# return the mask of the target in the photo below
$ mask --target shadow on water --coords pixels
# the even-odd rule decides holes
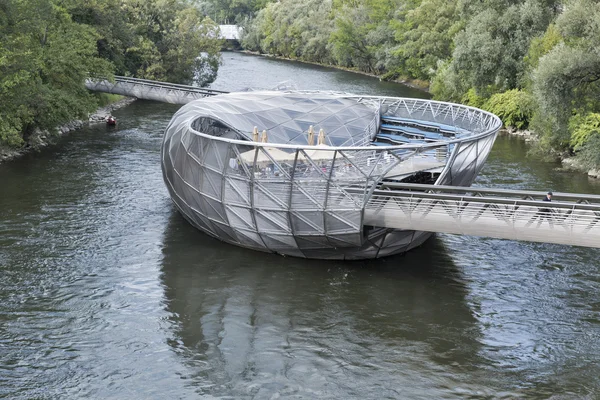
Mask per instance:
[[[442,395],[455,385],[451,382],[464,380],[463,374],[472,372],[478,363],[478,327],[467,302],[467,290],[461,273],[453,263],[442,243],[434,238],[420,248],[405,255],[379,260],[350,263],[297,259],[251,251],[225,244],[198,232],[174,212],[165,230],[161,276],[173,328],[170,344],[189,370],[190,384],[201,394],[269,397],[273,395],[334,397],[378,394],[378,398],[423,393]]]

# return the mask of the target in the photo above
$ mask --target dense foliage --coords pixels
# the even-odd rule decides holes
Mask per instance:
[[[337,0],[1,0],[0,5],[0,119],[0,142],[18,146],[33,128],[48,128],[93,108],[96,99],[81,88],[81,83],[90,74],[105,75],[113,73],[180,82],[191,81],[208,82],[215,77],[220,44],[215,23],[237,23],[244,27],[243,45],[248,49],[307,61],[346,67],[377,75],[384,79],[409,79],[427,84],[435,98],[462,102],[497,113],[506,125],[521,129],[530,128],[539,136],[537,151],[541,154],[575,154],[588,166],[598,166],[600,143],[597,123],[600,112],[600,0]]]
[[[247,49],[303,60],[352,68],[388,79],[409,79],[428,82],[435,98],[462,102],[487,109],[500,115],[506,125],[521,129],[531,128],[539,135],[538,152],[549,154],[575,153],[589,166],[595,165],[600,149],[598,135],[590,131],[591,121],[600,111],[600,2],[596,0],[483,0],[475,2],[464,0],[285,0],[274,2],[250,0],[229,0],[237,4],[246,4],[245,10],[227,16],[231,21],[246,22],[244,44]],[[217,0],[206,0],[215,7]]]
[[[110,76],[114,73],[177,82],[196,81],[201,84],[215,80],[221,42],[217,37],[218,26],[185,0],[1,0],[0,5],[0,121],[0,144],[19,147],[35,129],[50,129],[77,117],[83,117],[97,106],[97,97],[89,93],[83,85],[88,76]]]

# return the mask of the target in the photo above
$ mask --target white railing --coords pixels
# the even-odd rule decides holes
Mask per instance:
[[[376,190],[365,207],[365,225],[395,228],[491,237],[509,239],[566,244],[600,248],[600,195],[555,194],[552,203],[531,199],[536,198],[541,199],[544,192],[498,190],[449,187],[434,187],[423,185],[409,185],[401,184],[404,190]],[[470,194],[452,194],[461,190],[474,193]],[[413,191],[427,188],[428,192]]]

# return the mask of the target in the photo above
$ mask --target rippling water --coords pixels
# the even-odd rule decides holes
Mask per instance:
[[[159,154],[162,132],[177,106],[140,101],[115,113],[120,122],[117,130],[98,125],[70,134],[52,148],[0,167],[0,397],[13,399],[130,398],[180,399],[211,398],[394,398],[421,399],[554,398],[600,398],[600,251],[592,249],[440,234],[409,254],[380,260],[348,263],[303,260],[259,253],[223,244],[200,233],[184,221],[171,204],[160,173]],[[319,88],[391,95],[415,95],[401,86],[330,69],[228,53],[215,88],[271,87],[292,78],[299,88]],[[555,166],[525,158],[526,146],[519,138],[499,137],[477,186],[600,193],[600,184],[580,175],[557,171]]]

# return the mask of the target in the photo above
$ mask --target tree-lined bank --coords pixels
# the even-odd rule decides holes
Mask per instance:
[[[0,6],[0,145],[19,147],[35,129],[51,129],[65,122],[85,115],[97,106],[98,100],[84,89],[82,83],[86,76],[119,74],[181,83],[193,81],[208,83],[215,78],[222,41],[218,39],[218,23],[236,23],[245,27],[243,42],[246,49],[288,58],[353,69],[391,80],[409,79],[430,84],[430,90],[436,99],[460,102],[486,109],[500,116],[508,127],[533,130],[540,139],[535,147],[539,155],[552,158],[574,156],[586,168],[600,168],[600,2],[596,0],[410,0],[151,0],[5,0]]]
[[[218,26],[186,0],[5,0],[0,3],[0,119],[0,145],[19,147],[37,130],[52,130],[70,120],[84,117],[99,105],[98,97],[88,92],[82,84],[89,75],[110,76],[114,73],[167,81],[209,83],[216,77],[221,41],[217,36]]]
[[[555,158],[575,155],[584,167],[592,168],[600,166],[600,15],[600,2],[592,0],[486,0],[475,2],[460,0],[283,0],[275,2],[248,0],[238,2],[245,5],[236,15],[231,8],[219,8],[220,1],[206,0],[200,3],[214,15],[245,25],[244,45],[246,49],[306,61],[351,68],[380,76],[384,79],[414,79],[430,83],[430,90],[436,99],[460,102],[486,109],[499,115],[508,127],[533,130],[540,139],[534,149],[540,156]]]

